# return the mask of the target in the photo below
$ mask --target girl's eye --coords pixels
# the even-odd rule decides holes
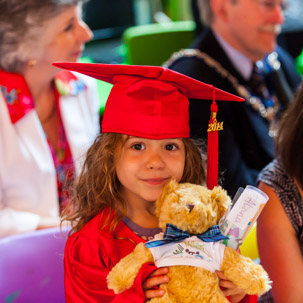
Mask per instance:
[[[144,145],[140,143],[135,143],[137,144],[133,144],[131,147],[132,149],[139,150],[144,150],[145,148],[145,146]]]
[[[176,144],[167,144],[165,147],[166,150],[173,151],[179,148],[178,147]]]

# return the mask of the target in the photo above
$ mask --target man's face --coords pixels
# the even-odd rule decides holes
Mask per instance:
[[[284,22],[283,9],[285,4],[283,0],[226,0],[226,20],[225,18],[226,34],[224,37],[233,47],[254,61],[261,59],[267,54],[273,51],[276,46],[276,38],[281,26]]]

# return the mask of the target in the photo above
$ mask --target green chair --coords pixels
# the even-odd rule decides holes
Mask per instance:
[[[177,51],[183,48],[187,48],[191,43],[195,36],[195,23],[192,21],[178,21],[174,22],[156,23],[152,24],[142,25],[131,27],[125,30],[122,37],[125,48],[125,64],[142,65],[154,65],[159,66],[169,59],[173,52]]]
[[[191,0],[162,0],[163,8],[164,12],[171,20],[176,21],[192,20],[193,19],[192,14]]]

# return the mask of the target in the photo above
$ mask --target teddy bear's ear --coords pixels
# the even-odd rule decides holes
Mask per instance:
[[[214,187],[211,192],[211,198],[212,200],[217,206],[218,219],[220,219],[223,215],[227,209],[231,202],[231,200],[226,191],[219,186],[218,187]],[[216,209],[215,206],[214,209]]]
[[[156,216],[159,217],[161,210],[162,205],[165,199],[169,194],[173,192],[178,188],[178,184],[176,180],[171,180],[167,183],[166,183],[159,198],[157,199],[156,204]]]

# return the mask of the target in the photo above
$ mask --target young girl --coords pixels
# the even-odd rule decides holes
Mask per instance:
[[[154,235],[161,231],[158,227],[158,221],[154,213],[154,203],[159,196],[165,183],[172,179],[182,182],[201,184],[205,182],[203,160],[198,148],[189,138],[188,107],[188,98],[210,98],[215,90],[220,99],[239,101],[239,98],[187,77],[161,67],[151,67],[93,64],[76,64],[58,63],[57,66],[63,67],[102,79],[114,84],[106,105],[102,127],[102,133],[88,151],[84,167],[76,188],[76,197],[69,206],[63,219],[71,221],[73,225],[72,233],[67,242],[65,252],[65,285],[67,302],[143,302],[147,299],[163,296],[164,292],[156,286],[168,282],[168,268],[156,268],[154,264],[145,264],[140,271],[133,286],[122,294],[116,295],[107,288],[106,277],[113,266],[122,258],[131,252],[137,243],[152,239]],[[239,302],[246,295],[219,273],[226,295],[231,295],[232,302]]]

